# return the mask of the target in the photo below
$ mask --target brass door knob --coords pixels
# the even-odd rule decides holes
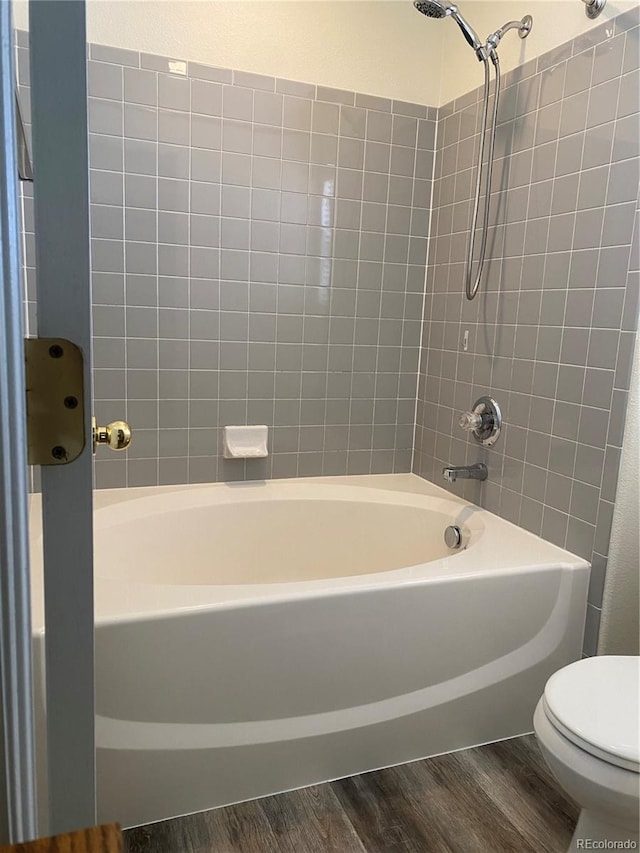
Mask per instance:
[[[95,454],[98,445],[107,445],[111,450],[118,451],[126,449],[130,445],[132,438],[132,432],[130,426],[125,421],[114,421],[105,426],[98,426],[94,417],[92,420],[93,444],[93,453]]]

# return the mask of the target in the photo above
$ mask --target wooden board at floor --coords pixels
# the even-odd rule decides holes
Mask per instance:
[[[120,828],[117,824],[109,824],[109,825],[97,826],[75,832],[15,845],[0,846],[0,853],[122,853],[122,834]]]

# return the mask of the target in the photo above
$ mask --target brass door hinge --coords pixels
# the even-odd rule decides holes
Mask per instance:
[[[26,338],[25,342],[28,460],[30,465],[59,465],[72,463],[82,452],[86,444],[83,383],[84,375],[83,354],[79,347],[68,340],[56,338]]]

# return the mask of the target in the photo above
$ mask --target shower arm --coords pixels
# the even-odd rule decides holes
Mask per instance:
[[[520,38],[523,39],[528,35],[532,28],[533,21],[531,15],[527,15],[520,20],[513,20],[506,23],[488,36],[486,43],[486,47],[489,52],[496,49],[502,39],[507,32],[513,29],[517,29]]]

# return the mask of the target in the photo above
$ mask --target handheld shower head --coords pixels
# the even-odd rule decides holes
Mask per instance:
[[[464,277],[467,300],[474,300],[480,287],[486,254],[492,183],[492,176],[500,87],[500,66],[497,48],[502,38],[508,30],[517,29],[521,39],[526,38],[532,30],[533,18],[527,14],[519,21],[509,21],[489,36],[484,45],[458,10],[457,6],[447,0],[413,0],[414,7],[424,16],[437,19],[451,17],[456,21],[465,39],[474,50],[477,58],[484,65],[484,92],[478,163],[476,171],[476,182]],[[476,253],[476,236],[484,175],[484,198],[480,250]],[[494,67],[495,83],[492,120],[489,124],[490,65]],[[489,153],[486,166],[484,161],[485,141],[488,132],[489,138]],[[605,0],[583,0],[594,4],[607,2]]]
[[[448,16],[452,17],[456,22],[460,28],[466,40],[477,54],[479,59],[487,58],[483,43],[479,39],[476,33],[460,13],[455,5],[442,2],[439,0],[414,0],[414,7],[422,14],[428,17],[435,18],[442,18]]]
[[[435,18],[441,18],[446,16],[447,12],[446,7],[436,0],[415,0],[414,7],[422,14],[428,17]]]

